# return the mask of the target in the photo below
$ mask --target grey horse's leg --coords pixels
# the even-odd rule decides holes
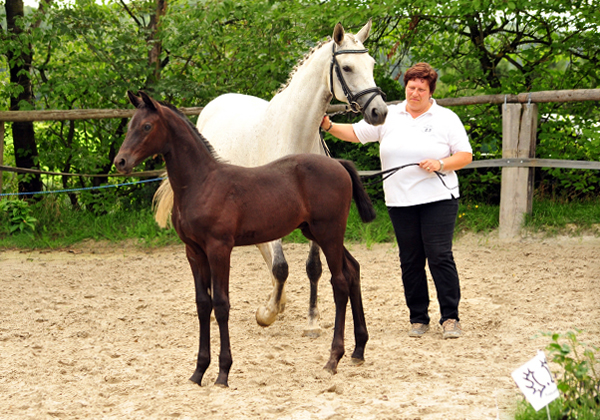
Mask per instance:
[[[284,288],[285,283],[288,276],[288,265],[283,253],[281,240],[270,242],[257,245],[270,271],[272,278],[273,289],[266,304],[258,308],[256,314],[257,323],[262,326],[269,326],[275,321],[278,313],[283,312],[285,307],[286,299]]]
[[[315,242],[311,240],[309,255],[306,261],[306,269],[310,284],[310,295],[308,317],[308,324],[303,333],[304,336],[315,337],[313,338],[319,337],[321,333],[321,329],[319,325],[320,314],[317,306],[318,292],[318,283],[322,273],[322,266],[320,258],[320,246]]]

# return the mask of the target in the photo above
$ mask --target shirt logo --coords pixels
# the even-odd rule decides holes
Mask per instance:
[[[433,126],[430,124],[426,124],[423,128],[423,132],[428,133],[432,132],[433,130]]]

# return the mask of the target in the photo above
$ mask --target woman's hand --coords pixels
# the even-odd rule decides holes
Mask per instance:
[[[443,170],[442,165],[442,164],[439,160],[435,159],[426,159],[420,162],[419,163],[419,167],[425,170],[430,173]]]
[[[320,125],[323,130],[328,131],[331,129],[332,125],[332,123],[328,115],[325,115],[322,120],[321,125]]]
[[[330,116],[325,115],[322,120],[321,125],[320,125],[322,129],[330,134],[335,137],[342,140],[355,143],[359,143],[359,140],[356,135],[353,128],[352,124],[338,124],[340,123],[333,124],[329,117]]]
[[[469,152],[457,152],[451,156],[439,160],[437,159],[425,159],[418,163],[420,167],[430,173],[437,172],[443,172],[453,171],[461,169],[472,162],[472,154]]]

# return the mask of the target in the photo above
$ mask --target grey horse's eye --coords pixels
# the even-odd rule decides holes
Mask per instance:
[[[344,73],[345,72],[352,72],[352,68],[348,66],[343,66]]]

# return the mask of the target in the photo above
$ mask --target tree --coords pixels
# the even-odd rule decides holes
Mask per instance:
[[[6,0],[5,4],[6,16],[6,30],[0,26],[1,33],[0,37],[6,47],[2,48],[2,52],[6,55],[10,72],[10,81],[11,85],[10,110],[32,109],[34,103],[30,73],[33,57],[32,46],[24,29],[24,6],[22,0]],[[16,165],[25,168],[38,168],[38,161],[39,157],[35,138],[35,134],[32,122],[12,122],[12,129]],[[33,192],[41,190],[42,184],[39,175],[27,175],[19,178],[19,192]]]
[[[327,37],[338,20],[352,33],[370,18],[375,22],[366,46],[376,59],[375,78],[391,100],[403,99],[402,74],[407,67],[419,61],[429,61],[442,75],[435,97],[442,97],[577,88],[597,88],[599,79],[600,11],[595,1],[581,0],[565,3],[558,0],[454,0],[450,2],[399,0],[313,0],[293,1],[267,0],[110,0],[100,5],[93,0],[78,0],[45,5],[44,13],[17,19],[14,24],[23,32],[17,37],[2,29],[2,54],[12,54],[11,64],[24,65],[20,75],[28,74],[35,100],[20,101],[21,106],[50,109],[127,108],[126,91],[143,89],[177,106],[201,106],[222,93],[239,92],[270,100],[309,49]],[[46,169],[82,173],[107,173],[126,129],[127,119],[117,120],[51,122],[36,125],[38,160],[32,159]],[[599,160],[600,133],[589,128],[589,122],[600,119],[599,110],[591,104],[542,104],[538,150],[538,157],[575,156],[582,159]],[[501,148],[500,107],[480,105],[454,108],[466,125],[478,159],[500,153]],[[600,179],[591,171],[570,174],[538,170],[540,186],[549,190],[558,185],[570,185],[570,191],[589,191],[600,186]],[[499,180],[497,169],[464,172],[466,195],[486,200],[493,196]],[[336,156],[353,158],[362,169],[375,169],[379,162],[376,144],[361,149],[341,143],[330,144]],[[0,85],[0,98],[8,100],[27,90],[16,82]],[[62,188],[94,186],[102,181],[67,177],[62,180]],[[71,197],[75,205],[78,198],[86,206],[103,201],[84,194]],[[135,187],[133,192],[150,196],[152,186]],[[30,65],[20,56],[24,51],[30,55]],[[354,115],[337,117],[351,122]],[[158,165],[161,161],[149,161],[150,168]]]
[[[379,23],[375,25],[377,46],[385,60],[390,78],[401,78],[403,69],[418,61],[427,61],[440,71],[441,80],[435,97],[454,97],[482,94],[515,93],[550,90],[596,88],[600,85],[600,35],[598,28],[600,9],[596,1],[575,1],[571,2],[540,0],[495,0],[487,1],[459,0],[441,3],[431,0],[416,3],[405,1],[369,6],[378,7]],[[561,156],[567,159],[600,160],[600,132],[573,128],[589,126],[600,118],[598,107],[593,103],[550,103],[540,105],[541,120],[538,126],[537,156],[544,158]],[[484,156],[497,157],[501,152],[501,107],[494,104],[454,108],[466,125],[478,160]],[[600,179],[594,171],[543,170],[537,170],[539,191],[568,187],[564,193],[573,197],[588,194],[595,188],[600,188]],[[480,189],[477,198],[483,200],[489,197],[499,198],[499,176],[492,176],[496,170],[463,171],[467,195],[473,193],[470,186],[482,187],[481,176],[490,177],[496,185],[495,191]],[[570,130],[564,123],[569,120]]]

